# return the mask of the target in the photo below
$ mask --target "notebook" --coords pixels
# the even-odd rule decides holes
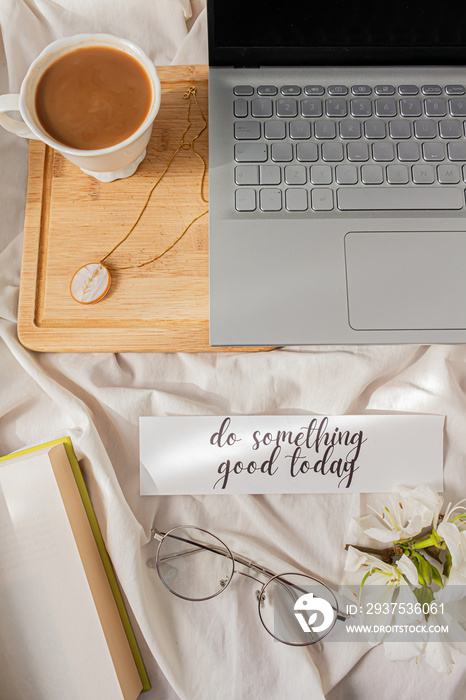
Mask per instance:
[[[272,2],[268,0],[208,0],[209,49],[210,287],[210,341],[212,346],[401,343],[466,343],[466,231],[465,212],[466,152],[466,7],[447,1],[433,14],[426,3],[392,0],[383,13],[374,2]]]
[[[0,458],[0,606],[1,614],[0,637],[0,697],[10,700],[94,700],[135,700],[143,690],[150,690],[150,684],[123,599],[70,438],[66,437]]]

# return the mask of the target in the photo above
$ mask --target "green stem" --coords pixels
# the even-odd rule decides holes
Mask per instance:
[[[414,539],[397,542],[394,544],[404,548],[412,549],[416,550],[421,549],[426,549],[430,547],[435,547],[439,549],[446,549],[446,545],[443,539],[437,533],[434,528],[428,537],[424,536],[418,539]]]

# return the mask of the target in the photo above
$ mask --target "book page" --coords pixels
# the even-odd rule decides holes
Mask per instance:
[[[121,691],[71,529],[47,453],[34,453],[0,464],[0,613],[2,622],[0,626],[0,676],[3,696],[11,700],[114,700],[122,697]]]

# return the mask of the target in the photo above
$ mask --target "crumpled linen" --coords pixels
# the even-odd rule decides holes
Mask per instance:
[[[455,652],[456,669],[447,679],[420,662],[386,662],[382,647],[325,642],[322,650],[289,648],[273,641],[262,628],[257,614],[254,583],[238,575],[225,593],[210,602],[189,603],[173,597],[144,563],[156,548],[149,542],[152,523],[161,529],[191,523],[213,531],[226,540],[231,548],[279,572],[292,568],[316,575],[336,587],[343,572],[346,528],[351,517],[359,515],[378,497],[369,495],[312,495],[143,497],[139,496],[138,449],[138,418],[142,415],[199,415],[305,413],[422,412],[446,414],[445,479],[446,501],[466,496],[466,352],[464,346],[414,346],[294,347],[263,353],[160,354],[36,353],[25,349],[17,339],[16,326],[27,165],[27,141],[0,130],[0,454],[68,434],[72,438],[110,554],[122,588],[153,686],[145,700],[234,700],[266,697],[275,700],[328,698],[334,700],[410,697],[464,698],[465,658]],[[156,64],[208,63],[205,0],[1,0],[0,91],[17,92],[29,64],[46,44],[59,37],[84,32],[109,32],[138,42]]]

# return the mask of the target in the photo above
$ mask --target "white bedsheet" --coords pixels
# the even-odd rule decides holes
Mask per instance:
[[[361,700],[430,697],[464,699],[466,658],[455,652],[456,668],[449,677],[443,677],[423,662],[386,662],[382,647],[370,648],[364,644],[324,644],[324,651],[291,648],[274,642],[259,624],[253,582],[239,577],[223,595],[208,603],[186,603],[171,596],[144,563],[154,547],[146,546],[153,521],[162,530],[181,524],[196,524],[218,533],[236,550],[279,572],[291,567],[320,576],[332,584],[338,584],[343,571],[345,534],[350,517],[358,515],[376,497],[348,495],[165,497],[139,496],[138,453],[138,416],[143,415],[199,415],[299,413],[333,414],[394,411],[446,414],[445,469],[446,500],[466,497],[466,352],[464,346],[388,346],[287,348],[266,353],[192,354],[70,354],[34,353],[23,348],[17,339],[16,326],[28,142],[0,130],[0,454],[66,434],[72,437],[113,563],[126,596],[153,687],[145,700],[189,700],[296,699]],[[28,65],[46,44],[58,37],[84,32],[107,32],[126,37],[141,45],[156,64],[208,63],[204,0],[0,0],[0,92],[17,92]]]

